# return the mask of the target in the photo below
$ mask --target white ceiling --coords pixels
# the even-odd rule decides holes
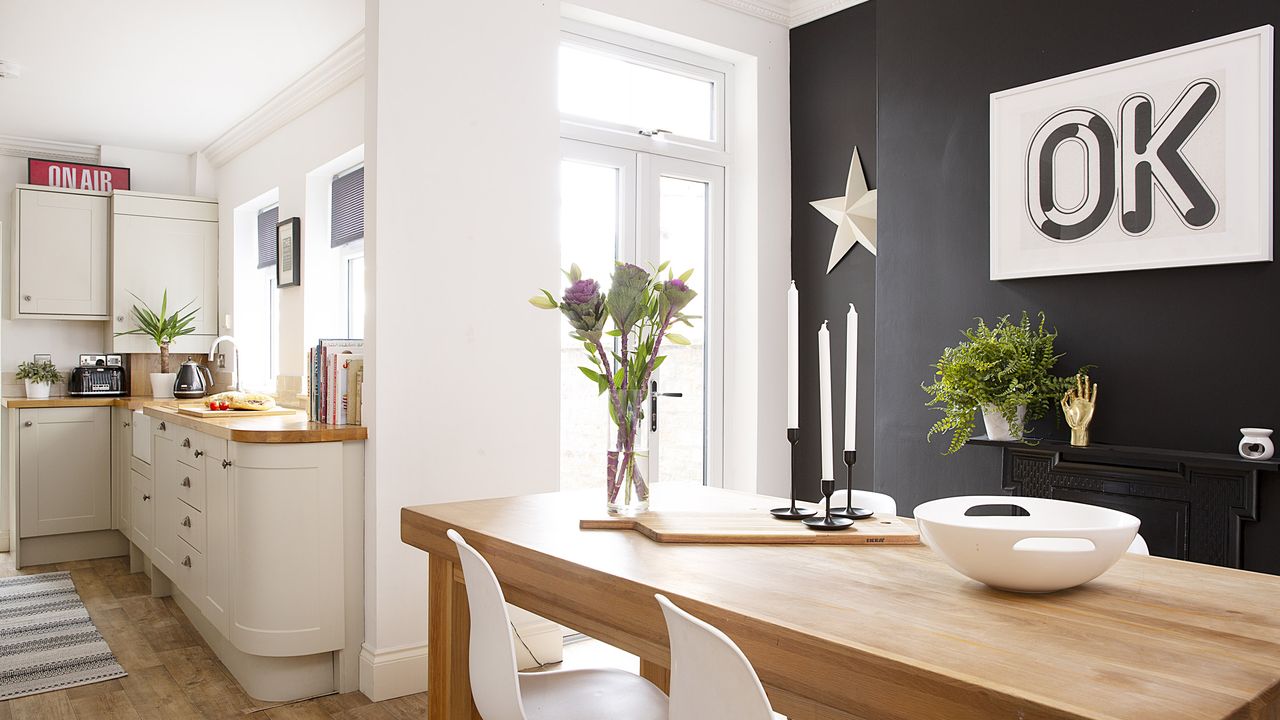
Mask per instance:
[[[16,61],[24,67],[21,79],[0,81],[0,135],[96,145],[100,144],[185,153],[197,151],[254,111],[341,46],[364,27],[364,0],[42,0],[0,0],[0,59]]]

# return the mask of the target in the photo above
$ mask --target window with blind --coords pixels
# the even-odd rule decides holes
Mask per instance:
[[[276,262],[279,207],[276,205],[257,212],[257,239],[258,261],[257,267],[261,269],[274,266]]]
[[[363,239],[364,235],[364,169],[361,165],[334,176],[331,187],[331,247],[337,247]]]

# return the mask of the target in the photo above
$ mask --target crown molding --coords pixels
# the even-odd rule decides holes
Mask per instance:
[[[100,160],[100,146],[71,143],[67,143],[9,136],[0,136],[0,155],[27,158],[35,158],[60,161],[95,164]]]
[[[791,0],[791,14],[789,27],[794,28],[798,26],[862,3],[867,0]]]
[[[319,64],[296,80],[261,107],[239,122],[201,151],[215,167],[219,167],[318,105],[364,75],[365,35],[363,29]]]
[[[708,0],[714,3],[785,27],[792,28],[861,3],[867,0]]]

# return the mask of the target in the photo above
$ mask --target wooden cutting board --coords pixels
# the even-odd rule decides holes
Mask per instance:
[[[798,521],[777,520],[765,512],[652,511],[631,516],[603,516],[580,519],[580,529],[612,529],[635,530],[657,542],[674,543],[735,544],[914,545],[921,544],[918,532],[896,517],[876,516],[855,522],[853,528],[837,531],[812,530]]]
[[[177,409],[179,413],[209,419],[214,418],[237,417],[270,416],[289,415],[300,411],[295,409],[277,406],[269,410],[210,410],[207,405],[180,405]]]

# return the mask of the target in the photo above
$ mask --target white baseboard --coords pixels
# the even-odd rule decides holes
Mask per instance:
[[[375,702],[427,691],[428,681],[428,647],[426,643],[390,649],[375,650],[366,643],[361,648],[359,663],[359,686],[362,693]]]

